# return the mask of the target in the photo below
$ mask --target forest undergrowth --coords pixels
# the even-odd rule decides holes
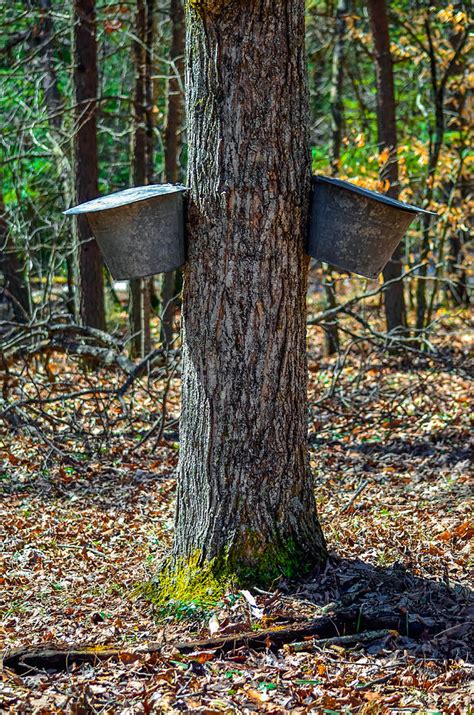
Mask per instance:
[[[215,604],[201,597],[192,603],[175,602],[161,611],[140,594],[142,585],[152,580],[172,541],[175,474],[179,450],[179,359],[175,356],[172,370],[161,363],[118,397],[116,392],[126,379],[118,368],[98,368],[58,351],[11,363],[3,386],[10,402],[21,385],[22,403],[10,418],[1,440],[1,499],[0,642],[6,656],[0,685],[0,710],[12,713],[289,712],[302,713],[469,712],[472,680],[474,608],[472,585],[472,399],[468,359],[473,333],[466,311],[454,317],[441,314],[433,343],[437,355],[390,351],[354,337],[347,352],[329,358],[322,356],[322,328],[311,325],[308,335],[311,457],[318,507],[331,555],[325,571],[303,582],[276,581],[269,591],[233,591]],[[259,647],[241,635],[269,629],[280,633],[295,623],[301,628],[319,616],[333,621],[336,630],[332,637],[306,638],[277,645],[268,634]],[[82,660],[72,654],[61,666],[46,660],[42,666],[13,651],[44,646],[69,650],[97,647]],[[373,304],[367,316],[375,327],[381,314]],[[356,335],[358,325],[349,318],[344,324],[348,334]],[[212,636],[226,643],[199,644]]]

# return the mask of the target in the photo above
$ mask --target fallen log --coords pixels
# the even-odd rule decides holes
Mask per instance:
[[[308,642],[308,648],[332,644],[364,643],[378,637],[395,633],[417,639],[423,635],[432,636],[443,631],[446,626],[445,622],[424,621],[418,616],[389,612],[362,616],[359,609],[338,612],[332,616],[323,616],[303,623],[299,623],[286,627],[279,627],[227,635],[206,639],[176,643],[173,647],[181,654],[206,651],[213,651],[214,656],[220,656],[243,647],[255,650],[277,650],[286,644],[293,643],[295,649],[304,647]],[[25,647],[7,651],[3,657],[3,666],[20,674],[41,670],[50,671],[67,670],[75,664],[92,663],[113,659],[131,662],[150,654],[160,654],[162,645],[158,643],[140,647],[133,651],[127,651],[122,647],[111,645],[67,647],[61,644],[48,644],[31,647]]]

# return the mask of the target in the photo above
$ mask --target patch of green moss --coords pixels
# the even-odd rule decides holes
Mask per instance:
[[[168,562],[162,568],[156,582],[149,582],[139,589],[139,593],[152,602],[161,612],[178,613],[185,612],[188,607],[192,610],[188,615],[197,615],[196,611],[205,611],[218,603],[225,594],[234,586],[233,575],[225,568],[225,560],[219,560],[215,559],[202,563],[201,553],[197,551],[190,557]]]
[[[317,559],[313,560],[299,549],[291,538],[283,545],[262,545],[261,539],[256,532],[247,532],[239,538],[238,542],[224,552],[221,556],[208,561],[203,560],[201,552],[197,551],[190,557],[168,562],[162,568],[156,581],[149,582],[138,588],[137,592],[155,605],[161,615],[172,615],[178,617],[203,617],[229,592],[238,588],[255,586],[270,587],[279,577],[292,578],[300,578],[309,574],[313,568]]]
[[[229,559],[234,566],[233,570],[238,573],[239,581],[244,585],[253,585],[268,587],[279,578],[283,576],[288,579],[297,579],[305,576],[313,570],[315,564],[308,555],[298,548],[294,540],[290,538],[286,542],[279,545],[262,546],[261,540],[256,532],[247,532],[233,551]]]

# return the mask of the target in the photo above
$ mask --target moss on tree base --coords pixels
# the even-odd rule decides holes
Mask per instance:
[[[162,565],[156,581],[147,583],[142,590],[143,595],[159,608],[169,610],[175,604],[188,604],[193,603],[199,606],[208,606],[215,605],[222,597],[228,591],[234,586],[231,574],[225,572],[223,568],[218,567],[216,558],[212,561],[203,563],[200,552],[195,552],[191,557],[174,560],[170,559]]]
[[[297,549],[293,541],[280,548],[273,546],[263,550],[256,545],[256,537],[248,536],[240,548],[235,548],[211,560],[203,559],[202,552],[196,551],[189,558],[170,559],[162,566],[156,582],[146,584],[142,591],[143,595],[160,608],[167,609],[174,604],[188,604],[193,603],[199,606],[213,606],[228,592],[239,588],[256,586],[269,587],[279,578],[295,579],[307,576],[320,564],[324,561],[326,554],[309,554]]]

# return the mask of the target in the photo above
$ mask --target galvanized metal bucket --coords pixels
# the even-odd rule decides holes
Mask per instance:
[[[115,279],[126,279],[146,277],[158,273],[171,271],[181,266],[185,261],[183,198],[184,186],[167,184],[136,187],[98,198],[69,209],[63,213],[67,215],[86,215],[93,234],[96,238],[110,272]]]
[[[432,213],[341,180],[320,176],[314,176],[311,209],[311,219],[307,250],[310,256],[344,270],[374,279],[378,276],[388,262],[409,226],[417,215],[423,213],[428,214]]]

